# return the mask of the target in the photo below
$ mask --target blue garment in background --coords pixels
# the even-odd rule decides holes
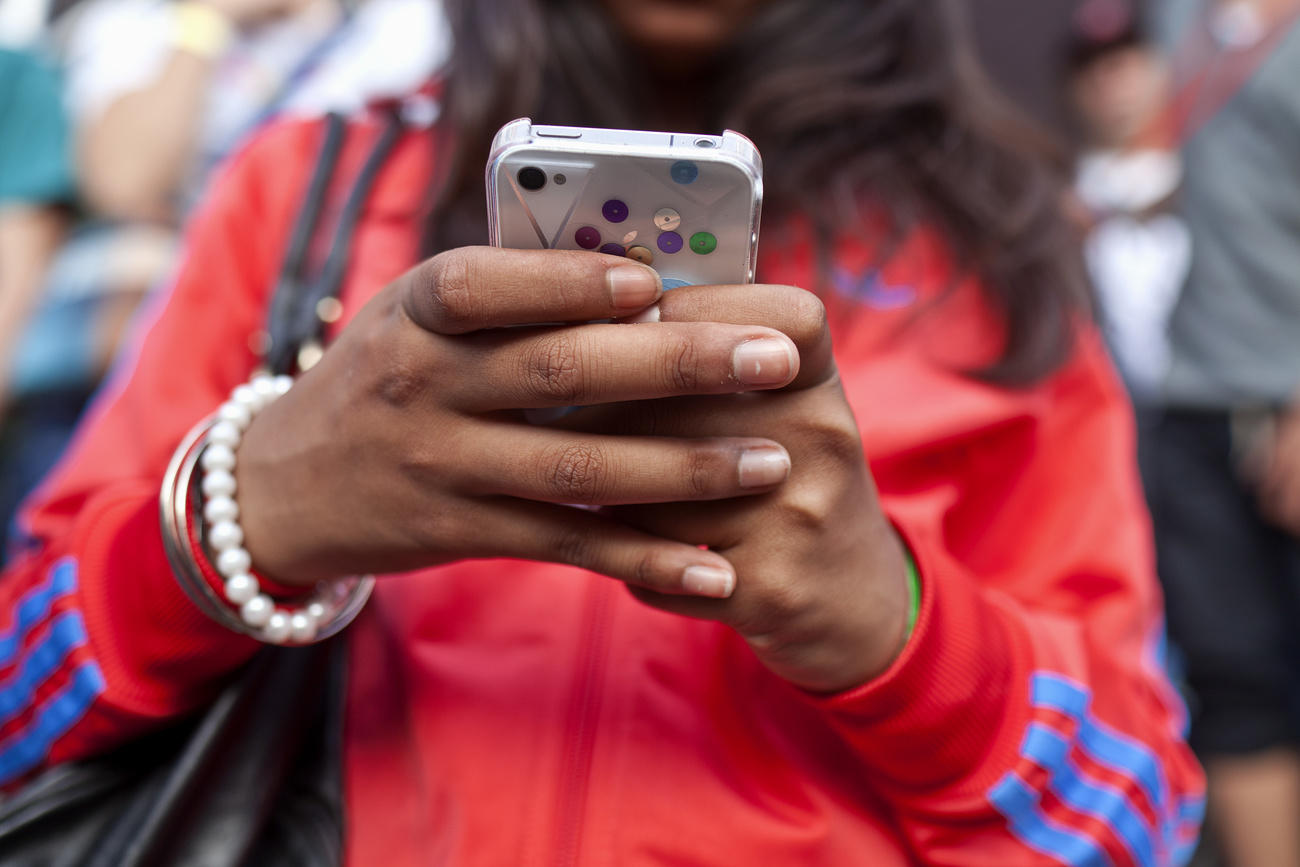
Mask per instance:
[[[59,78],[53,67],[34,53],[0,48],[0,206],[17,203],[50,204],[70,202],[73,197],[74,185],[69,126],[64,115]]]

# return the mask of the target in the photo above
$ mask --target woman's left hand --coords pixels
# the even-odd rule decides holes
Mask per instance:
[[[902,649],[909,601],[903,547],[883,513],[865,458],[854,416],[843,394],[832,356],[824,309],[815,295],[786,285],[685,287],[666,294],[657,307],[661,322],[695,321],[768,326],[786,333],[801,350],[799,379],[781,391],[676,399],[588,408],[573,414],[561,425],[619,433],[658,436],[756,436],[782,443],[790,457],[791,471],[786,483],[764,496],[711,502],[624,506],[607,509],[612,516],[656,535],[707,546],[734,563],[738,582],[729,599],[711,599],[661,594],[633,586],[632,592],[645,603],[667,611],[724,622],[738,631],[770,670],[805,689],[827,693],[857,686],[882,673]]]

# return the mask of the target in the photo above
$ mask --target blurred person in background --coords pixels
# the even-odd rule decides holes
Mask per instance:
[[[1165,0],[1154,20],[1171,55],[1174,95],[1167,134],[1181,145],[1184,164],[1182,211],[1193,238],[1190,270],[1170,321],[1171,361],[1163,397],[1169,406],[1155,433],[1152,505],[1156,520],[1160,569],[1166,588],[1171,635],[1182,649],[1195,702],[1191,737],[1209,772],[1213,822],[1231,867],[1295,867],[1300,864],[1300,654],[1300,541],[1300,414],[1295,407],[1300,380],[1300,85],[1300,4],[1295,0]]]
[[[1159,47],[1143,38],[1138,11],[1128,0],[1088,0],[1076,12],[1071,42],[1066,51],[1067,90],[1085,144],[1077,169],[1075,193],[1084,210],[1087,261],[1098,295],[1105,332],[1145,428],[1157,406],[1168,368],[1167,322],[1188,269],[1191,254],[1188,230],[1177,214],[1176,195],[1182,174],[1180,154],[1151,133],[1169,99],[1167,66]]]
[[[13,346],[40,294],[46,268],[63,236],[66,220],[64,209],[74,198],[70,143],[56,74],[49,63],[34,52],[0,48],[0,409],[7,403],[10,364]]]
[[[9,523],[13,501],[49,468],[70,436],[83,407],[100,382],[139,303],[174,268],[181,222],[202,193],[214,166],[273,116],[355,111],[370,101],[408,95],[428,79],[446,54],[445,29],[437,0],[364,0],[356,5],[330,0],[83,0],[62,11],[51,36],[63,64],[83,219],[50,264],[40,305],[13,347],[12,389],[40,419],[39,431],[21,424],[0,451],[0,467],[15,493],[0,501],[0,542]]]
[[[33,47],[20,50],[0,47],[0,540],[19,499],[52,463],[61,449],[62,439],[53,444],[45,434],[49,421],[45,408],[35,403],[14,406],[20,390],[14,388],[12,369],[17,345],[33,311],[39,305],[48,266],[63,239],[69,219],[67,208],[74,196],[70,138],[55,69]],[[0,563],[5,559],[0,543]]]
[[[261,328],[327,125],[295,122],[270,129],[234,160],[196,218],[176,283],[68,457],[28,510],[29,545],[0,578],[0,618],[58,586],[60,616],[84,625],[83,640],[18,698],[22,750],[0,751],[0,785],[122,743],[199,708],[267,642],[311,641],[321,616],[304,607],[291,620],[260,591],[274,577],[289,601],[320,581],[384,572],[367,607],[347,631],[346,723],[340,734],[346,860],[355,865],[445,863],[938,865],[1179,864],[1197,839],[1202,777],[1179,733],[1180,709],[1154,654],[1161,606],[1132,451],[1132,416],[1095,330],[1074,238],[1061,213],[1062,183],[975,63],[959,0],[458,0],[450,3],[454,55],[442,86],[447,108],[432,132],[364,118],[347,129],[338,166],[348,187],[362,163],[383,166],[342,242],[354,242],[326,351],[255,418],[238,402],[204,451],[206,501],[180,499],[192,528],[214,515],[223,529],[170,545],[178,563],[207,572],[230,623],[211,619],[183,591],[165,553],[158,498],[184,434],[265,362],[247,338]],[[557,123],[751,134],[764,155],[765,221],[757,284],[664,289],[655,272],[614,254],[489,249],[482,172],[496,128],[523,114]],[[522,408],[585,404],[556,427],[527,424]]]
[[[211,168],[272,116],[355,110],[371,100],[406,95],[428,79],[446,51],[438,3],[419,0],[207,0],[87,0],[71,13],[67,36],[68,100],[77,129],[80,176],[88,203],[94,213],[111,219],[173,226],[179,223],[204,187]]]

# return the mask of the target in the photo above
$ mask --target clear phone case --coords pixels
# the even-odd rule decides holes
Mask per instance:
[[[521,249],[586,249],[621,255],[649,264],[661,273],[668,288],[684,285],[753,283],[762,196],[762,160],[751,141],[732,130],[718,136],[535,125],[528,119],[518,119],[501,128],[494,140],[486,174],[491,241],[496,246]]]

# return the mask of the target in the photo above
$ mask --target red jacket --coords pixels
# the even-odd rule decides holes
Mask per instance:
[[[1034,388],[1005,391],[960,373],[995,350],[1000,330],[970,283],[941,298],[949,277],[937,246],[918,237],[877,274],[864,243],[840,244],[829,301],[838,361],[885,507],[913,550],[924,585],[920,618],[902,656],[880,679],[836,696],[812,696],[771,675],[729,629],[648,609],[614,581],[557,565],[479,560],[384,580],[352,631],[345,757],[350,864],[897,865],[1171,864],[1185,861],[1203,809],[1203,777],[1182,739],[1185,713],[1162,673],[1160,607],[1148,527],[1133,466],[1133,422],[1095,333],[1084,331],[1068,365]],[[0,578],[0,783],[15,781],[41,766],[106,749],[204,701],[255,647],[209,621],[183,597],[163,558],[156,501],[164,467],[183,434],[252,371],[250,337],[262,327],[271,286],[318,146],[319,125],[275,127],[229,166],[190,231],[188,254],[172,288],[157,300],[62,466],[35,497],[23,520],[29,548]],[[404,138],[382,173],[357,232],[343,302],[350,313],[413,262],[433,150],[425,135]],[[797,229],[768,226],[760,279],[809,286],[815,282],[813,256]],[[353,126],[338,175],[349,185],[378,128]]]

